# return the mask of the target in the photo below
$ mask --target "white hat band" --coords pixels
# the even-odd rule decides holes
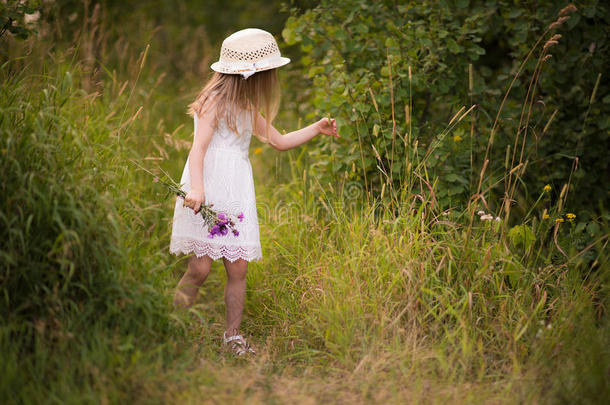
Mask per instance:
[[[240,74],[246,79],[258,71],[268,70],[277,67],[282,66],[289,62],[289,58],[276,57],[256,62],[237,61],[231,62],[226,62],[222,60],[212,65],[212,69],[221,73],[232,74]]]

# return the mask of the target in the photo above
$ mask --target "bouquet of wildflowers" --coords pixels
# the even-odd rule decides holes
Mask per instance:
[[[202,203],[198,212],[202,217],[204,222],[208,229],[208,238],[213,238],[219,236],[224,236],[231,232],[235,237],[239,236],[239,232],[235,227],[236,221],[242,222],[244,218],[244,214],[233,215],[213,209],[213,204],[207,205]],[[171,194],[174,194],[184,199],[187,195],[181,188],[179,184],[172,179],[166,172],[160,169],[165,175],[161,178],[140,165],[136,161],[131,161],[135,164],[148,173],[154,176],[154,181],[160,183],[166,187]]]
[[[204,222],[208,228],[208,238],[213,238],[217,236],[224,236],[230,232],[235,236],[239,236],[239,232],[235,227],[235,220],[243,221],[244,216],[242,212],[234,218],[231,218],[234,216],[221,211],[217,211],[212,208],[214,204],[207,205],[202,203],[198,212],[203,218]],[[183,199],[186,197],[186,193],[178,186],[174,184],[168,183],[163,180],[158,180],[163,184],[172,192]]]

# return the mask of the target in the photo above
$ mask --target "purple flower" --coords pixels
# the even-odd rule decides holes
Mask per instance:
[[[236,235],[236,237],[239,236],[239,231],[237,229],[233,229],[233,231],[232,231],[235,237]]]
[[[221,221],[226,221],[227,219],[227,215],[223,212],[219,212],[218,215],[218,219]]]
[[[226,227],[221,227],[220,232],[221,235],[225,236],[228,232],[228,228],[225,226]]]
[[[242,222],[244,217],[244,215],[242,211],[238,216],[237,218],[238,218],[240,222]]]
[[[210,231],[211,236],[212,235],[216,235],[220,233],[220,227],[218,225],[214,225]]]
[[[208,236],[208,238],[213,239],[214,237],[215,236],[211,233],[209,233]]]

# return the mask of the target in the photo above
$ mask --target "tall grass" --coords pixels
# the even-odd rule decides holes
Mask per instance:
[[[502,242],[499,223],[480,221],[473,226],[471,238],[463,240],[469,223],[467,213],[434,214],[427,199],[421,201],[408,192],[396,205],[401,208],[396,217],[387,202],[380,211],[374,206],[350,212],[351,200],[336,189],[307,182],[298,174],[292,183],[276,193],[271,205],[301,200],[303,195],[314,195],[297,218],[283,216],[281,211],[273,212],[263,229],[268,264],[252,275],[247,328],[267,337],[268,346],[273,347],[278,360],[283,358],[303,369],[336,370],[358,394],[375,401],[413,397],[433,402],[450,399],[469,402],[476,398],[494,403],[535,402],[553,403],[562,398],[590,404],[607,394],[608,351],[603,348],[608,339],[608,322],[598,319],[595,302],[599,281],[583,281],[578,270],[569,263],[526,266]],[[297,158],[291,165],[304,170]]]
[[[165,214],[155,203],[154,195],[143,193],[150,185],[127,166],[125,160],[149,149],[141,147],[148,142],[134,135],[145,128],[135,116],[122,119],[119,113],[125,105],[126,95],[82,91],[82,71],[79,65],[60,61],[49,65],[46,74],[41,76],[30,72],[10,73],[9,61],[1,67],[0,113],[1,195],[0,221],[2,269],[0,281],[2,325],[0,331],[2,375],[0,394],[3,403],[33,403],[54,402],[97,403],[107,395],[112,402],[122,402],[142,389],[158,390],[157,376],[148,383],[142,368],[131,374],[138,361],[160,370],[172,344],[162,337],[181,335],[180,328],[171,320],[164,287],[166,282],[157,272],[169,270],[170,259],[163,252],[161,239],[141,243]],[[127,103],[127,112],[134,107]],[[119,130],[126,135],[119,139]]]

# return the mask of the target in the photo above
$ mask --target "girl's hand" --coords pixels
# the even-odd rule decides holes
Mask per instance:
[[[204,191],[201,189],[192,189],[187,193],[185,197],[184,206],[187,207],[192,208],[197,215],[201,207],[205,200]]]
[[[337,130],[336,119],[324,118],[317,122],[318,126],[318,132],[326,135],[335,137],[339,137]]]

